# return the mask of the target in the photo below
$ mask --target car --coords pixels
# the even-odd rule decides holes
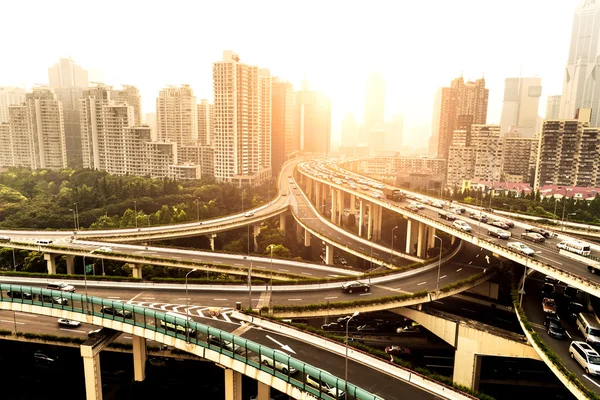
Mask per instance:
[[[416,322],[412,322],[412,323],[406,326],[396,328],[396,333],[403,334],[417,333],[421,333],[421,328],[420,324]]]
[[[589,345],[588,343],[580,341],[572,341],[569,347],[569,353],[571,358],[573,359],[583,367],[586,374],[589,375],[600,375],[600,354]]]
[[[541,243],[545,241],[545,238],[541,234],[532,232],[524,232],[520,234],[522,239],[531,241],[535,243]]]
[[[61,318],[57,320],[59,326],[63,326],[71,328],[78,327],[82,324],[78,321],[70,320],[65,318]]]
[[[0,236],[0,242],[10,242],[11,238],[10,240],[10,237],[4,236]]]
[[[74,293],[76,288],[72,285],[63,282],[59,282],[57,283],[48,283],[46,286],[47,289],[64,291]]]
[[[530,257],[535,255],[535,251],[530,248],[524,244],[520,242],[511,242],[507,244],[509,248],[526,256]]]
[[[483,223],[487,222],[487,217],[486,215],[473,212],[472,211],[469,215],[470,218],[478,221],[485,222]]]
[[[453,227],[454,227],[463,231],[467,232],[471,232],[472,230],[470,226],[465,222],[461,220],[457,220],[453,222]]]
[[[487,207],[486,208],[482,208],[482,210],[488,212],[492,213],[495,211],[491,208]]]
[[[368,324],[363,324],[365,325],[358,326],[357,329],[358,332],[366,333],[371,332],[376,332],[379,330],[377,326],[375,326]]]
[[[31,293],[29,293],[18,291],[8,291],[7,294],[7,296],[12,298],[15,299],[32,300],[33,297]]]
[[[405,347],[393,345],[394,346],[386,346],[385,351],[388,354],[395,356],[410,356],[411,354],[411,350]]]
[[[334,322],[330,323],[321,325],[321,329],[327,331],[340,331],[345,329],[345,324],[343,325],[337,322]]]
[[[508,232],[499,228],[493,227],[492,227],[488,229],[488,235],[491,236],[496,237],[500,239],[509,239],[511,236],[510,232]]]
[[[567,317],[571,319],[575,320],[578,316],[583,310],[583,305],[579,303],[575,302],[570,302],[568,306],[567,307]]]
[[[419,212],[419,211],[418,207],[412,204],[408,204],[410,205],[406,205],[404,208],[412,212],[416,212],[415,213]]]
[[[551,297],[554,295],[555,291],[555,285],[551,283],[547,282],[543,285],[541,292],[544,297]]]
[[[503,222],[498,220],[493,220],[495,221],[490,222],[490,225],[506,230],[510,229],[510,228],[507,224]]]
[[[38,295],[39,302],[40,301],[41,301],[45,303],[49,303],[61,305],[68,305],[68,299],[58,296]]]
[[[94,337],[98,336],[102,329],[103,328],[99,328],[99,329],[92,330],[88,332],[88,337]]]
[[[419,210],[420,210],[424,209],[424,205],[422,203],[416,202],[411,202],[410,204],[417,208]]]
[[[439,217],[450,221],[454,221],[456,220],[456,216],[448,212],[444,212],[440,211],[438,214]]]
[[[261,363],[266,366],[277,370],[286,375],[291,374],[289,375],[296,373],[297,371],[296,369],[285,364],[279,361],[274,360],[264,355],[261,355]]]
[[[547,317],[544,324],[548,329],[547,334],[554,338],[561,339],[566,338],[567,334],[560,321],[558,317]]]
[[[542,301],[542,304],[543,312],[547,314],[551,314],[555,315],[557,311],[557,306],[555,300],[551,298],[544,297]]]
[[[130,311],[117,309],[110,307],[102,307],[100,310],[101,313],[115,316],[123,318],[131,319],[133,316],[131,312]]]
[[[529,228],[525,228],[525,232],[528,233],[536,233],[541,235],[545,238],[547,238],[551,237],[552,233],[544,229],[536,227],[527,227]]]
[[[444,207],[444,203],[440,201],[434,201],[431,205],[434,207],[438,208],[442,208]]]
[[[100,247],[94,251],[108,252],[112,252],[112,248],[107,246],[102,246],[104,247]]]
[[[576,299],[578,294],[578,289],[574,287],[570,286],[566,286],[563,293],[564,298],[568,301],[572,301]]]
[[[254,216],[254,212],[250,211],[245,213],[244,212],[244,217],[250,217]]]
[[[501,219],[495,219],[496,221],[500,221],[504,223],[510,227],[508,228],[514,228],[514,222],[513,222],[509,220]]]
[[[42,351],[43,350],[39,350],[35,352],[33,356],[35,364],[38,365],[49,365],[54,363],[57,359],[57,357],[53,357],[49,356]]]
[[[240,346],[236,344],[235,345],[232,343],[226,340],[213,335],[208,335],[208,343],[211,344],[218,346],[227,350],[235,353],[240,354],[243,352],[243,348]]]
[[[336,399],[341,399],[345,398],[345,392],[337,388],[332,386],[325,382],[321,382],[319,379],[306,374],[305,379],[306,384],[321,392],[322,392]]]
[[[342,289],[344,293],[363,292],[369,292],[370,290],[370,285],[367,284],[362,282],[356,281],[352,281],[354,282],[348,282],[342,285]]]

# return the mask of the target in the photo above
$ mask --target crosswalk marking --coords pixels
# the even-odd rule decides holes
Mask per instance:
[[[229,307],[214,307],[194,305],[190,305],[189,308],[185,305],[180,304],[160,303],[154,303],[139,301],[131,301],[130,303],[135,305],[144,306],[149,308],[166,312],[173,312],[185,315],[189,313],[190,316],[197,316],[201,318],[216,320],[231,323],[237,323],[232,321],[229,315],[233,312],[233,309]],[[220,310],[219,315],[209,315],[208,311],[213,308],[217,308]]]

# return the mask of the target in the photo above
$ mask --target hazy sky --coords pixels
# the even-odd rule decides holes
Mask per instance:
[[[576,0],[435,0],[343,1],[339,0],[265,1],[236,0],[222,1],[70,1],[5,1],[0,29],[3,39],[0,60],[0,85],[30,85],[47,82],[47,68],[61,57],[71,57],[84,68],[100,71],[109,85],[131,84],[141,89],[144,113],[154,111],[157,91],[166,84],[190,83],[198,98],[212,98],[212,62],[220,59],[224,49],[237,51],[243,62],[269,68],[273,74],[288,80],[298,87],[306,72],[312,87],[326,92],[333,100],[333,141],[341,138],[341,120],[345,112],[351,111],[362,121],[365,81],[369,71],[380,70],[386,81],[386,115],[405,113],[405,144],[425,144],[430,132],[434,92],[462,73],[467,80],[485,76],[490,93],[488,123],[498,123],[501,112],[504,78],[518,76],[521,65],[525,76],[541,76],[543,87],[540,114],[544,112],[547,95],[560,94]]]

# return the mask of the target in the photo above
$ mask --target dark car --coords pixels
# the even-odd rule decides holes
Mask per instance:
[[[325,324],[321,326],[321,329],[327,331],[337,331],[344,330],[345,328],[345,324],[343,325],[339,323],[335,322],[330,323],[326,324]]]
[[[116,309],[109,307],[102,307],[100,311],[101,313],[115,316],[123,318],[131,319],[133,314],[129,311]]]
[[[447,212],[439,212],[438,215],[439,217],[447,220],[452,221],[456,220],[456,216],[451,213]]]
[[[525,229],[525,232],[528,232],[537,233],[545,237],[545,238],[549,238],[552,234],[548,231],[544,229],[536,227],[530,227]]]
[[[412,355],[410,349],[405,347],[393,345],[394,346],[387,346],[384,351],[388,354],[395,356],[408,356]]]
[[[32,295],[31,293],[22,292],[18,291],[8,291],[7,294],[8,297],[14,298],[18,299],[31,300],[33,296]]]
[[[487,216],[485,215],[472,212],[469,215],[470,218],[478,221],[485,222],[483,223],[487,222]]]
[[[490,225],[501,228],[502,229],[507,230],[510,228],[509,225],[501,221],[497,220],[490,222]]]
[[[557,318],[547,318],[545,324],[548,329],[548,335],[555,338],[560,339],[564,339],[567,335],[565,330],[562,326],[559,319]]]
[[[342,285],[342,289],[344,293],[362,292],[366,292],[370,291],[370,287],[368,284],[357,281],[352,281],[354,282],[348,282]]]
[[[39,350],[34,353],[33,358],[36,365],[48,366],[54,363],[57,359],[57,357],[55,357],[49,356],[40,350]]]
[[[371,332],[376,332],[379,330],[377,326],[371,325],[369,324],[365,324],[358,327],[357,330],[358,332],[367,333]]]
[[[555,292],[555,288],[554,284],[548,283],[544,283],[544,285],[542,289],[542,293],[544,297],[551,297],[553,296]]]
[[[571,286],[566,286],[563,293],[564,298],[569,301],[572,301],[576,299],[578,294],[578,289]]]
[[[567,317],[574,320],[583,310],[583,305],[579,303],[575,302],[570,302],[567,308]]]
[[[525,240],[531,241],[537,243],[541,243],[545,241],[545,237],[542,235],[538,233],[532,232],[523,232],[525,233],[521,233],[521,238]]]

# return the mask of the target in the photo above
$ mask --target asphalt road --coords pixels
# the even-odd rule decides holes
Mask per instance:
[[[536,273],[526,279],[525,290],[526,294],[523,299],[522,304],[525,314],[543,341],[561,358],[561,362],[572,372],[591,390],[600,395],[600,378],[586,375],[582,367],[575,361],[570,358],[568,349],[572,340],[581,341],[585,341],[576,327],[575,322],[566,317],[561,317],[562,324],[572,338],[570,339],[561,340],[550,337],[547,333],[547,329],[544,326],[545,315],[542,309],[542,296],[541,291],[544,281],[544,276],[538,273]],[[561,300],[564,289],[564,285],[558,283],[555,296],[557,302]],[[580,303],[586,304],[583,293],[580,293]],[[561,312],[560,302],[559,304],[559,316]]]

